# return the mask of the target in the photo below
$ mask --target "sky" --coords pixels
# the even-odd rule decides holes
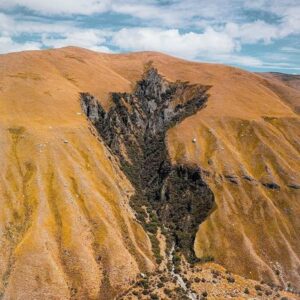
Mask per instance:
[[[58,48],[68,46],[78,46],[101,52],[118,53],[137,51],[157,51],[194,61],[215,62],[236,66],[253,71],[281,72],[295,74],[300,74],[300,0],[187,0],[183,1],[175,0],[130,0],[126,1],[118,0],[0,0],[0,54],[19,51]]]

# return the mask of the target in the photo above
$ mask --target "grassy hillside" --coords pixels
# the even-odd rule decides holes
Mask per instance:
[[[168,131],[166,141],[172,163],[198,165],[205,174],[205,180],[215,195],[216,206],[213,212],[199,228],[194,248],[198,257],[209,256],[231,271],[247,278],[272,281],[287,286],[289,282],[299,288],[300,250],[300,201],[300,146],[299,89],[288,85],[276,77],[250,73],[239,69],[220,65],[189,62],[158,53],[150,52],[117,55],[99,53],[77,48],[65,48],[56,50],[37,51],[0,55],[0,164],[1,168],[0,189],[0,292],[5,299],[46,299],[90,299],[109,299],[128,286],[137,273],[155,270],[155,263],[149,238],[136,220],[128,199],[135,191],[121,170],[118,162],[86,119],[80,107],[79,92],[88,92],[96,96],[107,111],[112,104],[108,95],[112,92],[130,92],[150,61],[167,80],[174,82],[178,80],[211,86],[206,107]]]

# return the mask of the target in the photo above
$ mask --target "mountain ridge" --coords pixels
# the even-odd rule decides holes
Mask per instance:
[[[209,100],[206,107],[168,130],[165,141],[172,165],[190,164],[198,166],[204,171],[206,183],[214,194],[217,208],[199,227],[194,245],[197,257],[211,257],[232,272],[252,279],[268,281],[287,287],[298,287],[300,262],[299,245],[299,188],[300,184],[299,139],[299,116],[294,109],[298,102],[286,101],[286,96],[274,89],[278,85],[289,94],[289,88],[276,79],[221,65],[194,63],[156,53],[130,54],[100,54],[87,50],[64,48],[63,49],[18,53],[0,56],[0,123],[2,151],[0,161],[3,172],[0,182],[1,204],[2,210],[0,216],[2,254],[0,258],[2,283],[0,288],[4,299],[25,298],[43,299],[44,295],[61,299],[79,298],[84,299],[112,298],[124,287],[128,286],[138,273],[142,272],[136,257],[140,257],[147,272],[152,272],[156,265],[149,238],[137,220],[129,203],[134,188],[105,144],[89,124],[81,110],[79,96],[81,92],[88,92],[96,97],[107,112],[111,106],[110,93],[130,93],[150,61],[169,82],[188,81],[192,84],[211,85]]]

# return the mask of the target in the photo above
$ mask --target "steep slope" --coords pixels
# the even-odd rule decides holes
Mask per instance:
[[[285,287],[290,282],[299,289],[300,251],[299,194],[300,188],[299,131],[298,100],[289,101],[274,89],[275,79],[220,65],[194,63],[151,52],[118,55],[102,54],[75,48],[0,55],[0,141],[1,145],[0,214],[1,242],[0,270],[2,279],[0,291],[5,299],[44,299],[46,294],[49,299],[98,299],[109,299],[127,286],[137,273],[154,270],[155,263],[149,238],[128,203],[136,188],[121,169],[122,165],[82,114],[79,98],[80,93],[87,92],[96,97],[104,110],[109,111],[113,105],[110,93],[131,93],[149,61],[170,83],[179,80],[211,87],[206,107],[187,118],[166,132],[166,147],[172,165],[192,165],[200,168],[206,182],[213,193],[216,205],[215,209],[199,227],[194,246],[197,257],[212,257],[231,271],[249,278],[270,280]],[[297,89],[293,88],[293,93],[299,97]]]
[[[299,107],[300,99],[299,93],[300,91],[300,75],[294,75],[278,73],[261,73],[260,75],[267,79],[266,84],[284,101],[298,114],[300,113],[300,105]]]
[[[270,279],[278,283],[286,284],[290,280],[297,286],[299,281],[299,266],[300,242],[298,237],[299,229],[299,169],[299,118],[290,105],[270,88],[270,83],[260,76],[234,68],[217,65],[191,63],[179,60],[175,61],[170,58],[162,57],[158,54],[141,53],[140,56],[144,61],[153,60],[160,71],[171,80],[187,80],[193,83],[199,83],[212,86],[209,91],[210,97],[206,107],[168,132],[169,151],[175,164],[186,163],[195,163],[208,172],[207,181],[215,196],[217,208],[207,221],[200,226],[195,245],[197,256],[212,256],[231,270],[251,278]],[[117,57],[111,66],[122,75],[126,72],[125,68],[132,68],[136,62],[131,54],[127,56]],[[194,138],[197,142],[193,143]]]
[[[272,80],[276,79],[280,81],[290,87],[298,90],[299,92],[300,88],[300,75],[295,75],[287,74],[276,72],[271,72],[269,73],[258,73],[261,75],[267,78]]]
[[[193,245],[198,227],[205,219],[213,207],[214,203],[213,194],[203,180],[199,168],[186,165],[172,165],[165,143],[166,132],[175,125],[204,107],[208,97],[206,92],[209,87],[198,85],[191,85],[181,82],[171,83],[162,78],[154,68],[150,68],[136,86],[133,94],[125,93],[112,93],[111,98],[114,104],[106,114],[100,103],[91,94],[81,93],[81,101],[83,110],[107,145],[119,159],[124,173],[135,188],[135,194],[131,199],[130,204],[136,212],[140,221],[152,237],[153,245],[157,244],[155,236],[159,227],[164,228],[169,239],[169,243],[174,243],[189,260],[195,260]],[[156,224],[159,217],[160,224]]]
[[[72,298],[81,299],[107,299],[133,278],[137,272],[151,270],[154,265],[149,240],[139,224],[135,221],[127,200],[133,189],[105,147],[93,136],[81,111],[78,99],[80,89],[52,64],[49,53],[27,53],[1,57],[1,152],[0,156],[1,166],[0,199],[1,252],[0,259],[1,285],[0,289],[5,299],[68,299]]]

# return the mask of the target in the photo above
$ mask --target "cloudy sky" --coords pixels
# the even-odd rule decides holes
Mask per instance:
[[[88,48],[96,51],[117,53],[121,52],[151,50],[159,51],[191,60],[214,62],[219,62],[257,71],[277,71],[300,74],[300,0],[160,0],[12,0],[0,0],[0,53],[5,53],[26,50],[64,47],[70,45]]]

